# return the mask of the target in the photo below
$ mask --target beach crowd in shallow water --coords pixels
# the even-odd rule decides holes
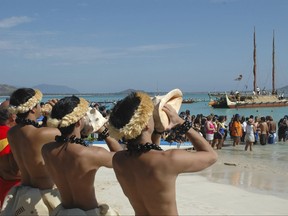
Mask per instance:
[[[178,215],[175,190],[176,180],[179,174],[200,171],[212,165],[217,161],[218,155],[201,135],[193,129],[189,121],[180,117],[178,113],[182,100],[182,91],[176,89],[154,100],[145,92],[132,92],[122,100],[117,102],[109,114],[90,106],[89,100],[72,95],[59,99],[52,99],[41,106],[42,94],[40,90],[29,88],[19,88],[13,92],[8,100],[1,104],[1,121],[0,192],[1,216],[10,215],[99,215],[103,216],[114,215],[119,215],[118,211],[108,204],[99,202],[96,197],[95,184],[96,173],[100,167],[112,168],[123,191],[123,195],[127,196],[136,215]],[[194,152],[178,149],[174,151],[170,150],[165,151],[160,147],[161,134],[165,131],[174,129],[181,135],[186,135],[190,142],[193,142]],[[109,149],[94,145],[88,145],[85,141],[86,136],[95,132],[104,140]],[[126,149],[119,143],[120,139],[125,140]]]
[[[1,215],[119,215],[119,213],[107,204],[101,204],[97,201],[94,185],[96,173],[100,167],[113,168],[119,183],[134,210],[136,215],[178,215],[175,195],[176,178],[182,173],[190,173],[200,171],[214,164],[217,160],[218,156],[214,149],[221,149],[228,135],[233,139],[233,146],[238,146],[242,141],[246,143],[245,150],[252,150],[253,143],[259,143],[263,145],[267,143],[275,143],[278,129],[278,140],[286,141],[287,131],[287,115],[277,125],[271,116],[258,118],[252,116],[248,118],[235,114],[230,122],[225,116],[211,115],[207,116],[199,115],[191,116],[189,111],[178,113],[175,107],[178,102],[168,104],[169,99],[180,97],[179,91],[173,91],[164,96],[157,104],[153,104],[150,96],[142,92],[133,92],[115,105],[111,111],[102,107],[92,106],[87,100],[73,96],[68,96],[58,100],[51,100],[41,107],[42,92],[28,88],[21,88],[13,92],[9,100],[1,104],[1,145],[1,198]],[[183,142],[190,141],[193,145],[193,152],[179,149],[163,151],[159,145],[161,138],[169,142]],[[105,141],[110,151],[96,146],[87,146],[83,134],[83,130],[86,134],[97,133],[98,137]],[[123,149],[119,142],[119,138],[126,142],[127,149]],[[94,118],[95,122],[91,122],[89,115],[95,115],[99,112],[101,116]],[[279,133],[281,123],[285,129],[284,135]],[[160,106],[162,101],[164,105],[155,112],[155,106]],[[50,106],[48,114],[42,110]],[[269,140],[271,134],[273,139]]]
[[[224,142],[227,138],[231,138],[233,141],[233,146],[249,143],[250,150],[253,144],[259,144],[264,145],[269,144],[273,144],[278,141],[286,142],[288,139],[288,115],[284,115],[278,122],[275,122],[272,116],[257,116],[251,115],[247,116],[236,114],[227,120],[227,116],[221,115],[220,116],[212,114],[205,116],[202,114],[197,114],[195,115],[191,114],[190,110],[179,112],[179,116],[185,120],[189,121],[194,130],[198,131],[211,145],[214,149],[220,149],[225,146]],[[179,135],[173,130],[163,132],[162,136],[162,140],[172,143],[173,142],[182,143],[188,141],[185,135]],[[108,119],[110,114],[111,110],[106,108],[105,105],[101,105],[93,102],[89,105],[98,109],[103,116]],[[247,150],[246,146],[244,150]]]
[[[193,128],[197,131],[210,143],[213,148],[218,149],[222,148],[227,137],[233,139],[233,146],[236,146],[240,144],[245,144],[245,150],[252,149],[252,144],[259,144],[264,145],[269,144],[273,144],[278,141],[281,142],[281,141],[286,142],[288,138],[288,115],[286,115],[277,122],[274,121],[272,116],[241,116],[237,113],[230,118],[232,119],[227,119],[227,116],[220,116],[212,114],[207,116],[200,114],[195,115],[191,115],[190,110],[180,112],[180,117],[190,122]],[[173,130],[164,133],[162,137],[165,141],[172,142],[183,142],[187,141],[186,137],[177,135]]]

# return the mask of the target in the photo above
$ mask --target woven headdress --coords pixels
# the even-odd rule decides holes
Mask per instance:
[[[37,104],[41,102],[43,96],[40,90],[36,89],[35,90],[35,95],[33,96],[24,103],[17,106],[14,106],[10,104],[9,109],[9,110],[12,114],[25,113],[33,109]]]
[[[153,113],[154,106],[150,97],[150,96],[144,93],[140,92],[136,92],[135,94],[136,98],[140,98],[140,103],[131,118],[127,124],[120,128],[114,126],[112,121],[109,121],[109,126],[108,124],[110,135],[111,136],[118,140],[122,138],[128,140],[137,138],[148,123]]]
[[[51,116],[49,116],[47,122],[47,126],[52,127],[58,128],[67,127],[75,123],[85,116],[86,112],[88,111],[89,105],[88,101],[82,98],[79,98],[80,100],[79,104],[74,108],[72,112],[64,116],[60,119],[55,118],[51,118]]]

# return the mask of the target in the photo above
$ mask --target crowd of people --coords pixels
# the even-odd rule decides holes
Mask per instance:
[[[10,106],[5,106],[1,102],[0,142],[0,204],[1,210],[0,215],[87,215],[119,215],[120,213],[107,204],[102,204],[97,200],[95,188],[95,176],[100,167],[113,168],[118,181],[134,210],[136,215],[178,215],[175,189],[177,176],[182,173],[196,172],[204,169],[215,163],[218,156],[209,143],[189,121],[180,117],[173,105],[164,103],[162,108],[155,111],[155,105],[150,96],[142,92],[133,92],[118,102],[106,116],[107,121],[96,122],[100,118],[95,118],[95,123],[86,117],[93,113],[98,114],[91,107],[87,100],[74,96],[68,96],[58,100],[51,100],[41,105],[42,95],[41,91],[30,88],[19,88],[13,92],[7,102]],[[161,133],[174,130],[178,136],[183,137],[193,143],[194,151],[189,151],[178,149],[163,151],[160,146]],[[106,142],[110,151],[100,147],[87,145],[85,141],[87,130],[97,134]],[[127,144],[127,148],[123,149],[119,142],[122,138]],[[167,121],[162,121],[162,117],[167,118]],[[100,110],[103,118],[104,110]],[[160,131],[163,127],[165,131]]]
[[[220,116],[212,114],[207,116],[201,114],[193,115],[190,114],[190,110],[185,111],[180,113],[180,117],[184,119],[189,121],[193,128],[207,140],[213,148],[220,149],[222,148],[227,137],[232,139],[233,146],[237,146],[240,144],[245,144],[245,150],[249,150],[252,151],[253,144],[257,144],[266,145],[267,143],[272,144],[278,141],[281,142],[281,141],[285,142],[288,138],[288,115],[283,116],[278,122],[275,122],[272,116],[241,116],[238,114],[233,115],[229,121],[226,116]],[[177,136],[173,130],[165,132],[162,138],[169,142],[186,142],[186,137]]]
[[[177,176],[181,173],[200,171],[212,165],[217,159],[216,149],[220,150],[223,146],[227,137],[231,138],[233,147],[245,143],[244,151],[251,151],[254,144],[266,145],[281,141],[285,142],[288,138],[288,115],[275,122],[272,116],[241,116],[235,113],[229,121],[226,116],[209,115],[205,116],[201,114],[193,115],[187,110],[178,114],[173,105],[165,104],[161,110],[162,114],[155,118],[155,105],[148,94],[140,92],[134,92],[118,102],[111,110],[96,103],[91,103],[84,99],[75,96],[65,97],[59,100],[52,99],[45,103],[41,102],[43,94],[38,90],[27,88],[19,88],[11,94],[10,99],[1,103],[0,108],[0,199],[1,215],[119,215],[118,211],[105,204],[99,204],[94,187],[96,173],[100,167],[113,168],[120,185],[134,210],[136,215],[177,215],[177,209],[175,199],[175,184]],[[161,139],[171,142],[192,142],[195,149],[191,151],[181,150],[173,150],[163,151],[159,145]],[[98,139],[106,142],[110,151],[103,148],[86,144],[87,133],[96,134]],[[102,117],[95,117],[93,121],[98,121],[97,126],[87,117],[90,112],[94,114],[96,109]],[[170,120],[163,123],[159,117],[164,114]],[[120,145],[120,141],[126,143],[125,149]]]

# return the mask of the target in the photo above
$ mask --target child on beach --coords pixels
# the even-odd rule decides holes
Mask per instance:
[[[153,114],[154,106],[149,95],[141,92],[133,92],[115,105],[111,113],[109,121],[110,134],[117,139],[125,138],[127,142],[127,150],[118,152],[113,156],[113,166],[115,173],[124,193],[128,198],[135,212],[135,215],[178,215],[176,200],[176,191],[175,187],[177,176],[181,173],[197,172],[210,166],[217,161],[217,155],[208,142],[197,132],[192,127],[191,123],[186,121],[179,116],[171,104],[165,104],[162,110],[169,119],[169,125],[166,125],[165,131],[173,128],[181,134],[185,134],[192,143],[196,151],[189,152],[189,151],[178,149],[163,151],[159,145],[160,135],[158,131],[154,134],[154,122],[154,118]]]

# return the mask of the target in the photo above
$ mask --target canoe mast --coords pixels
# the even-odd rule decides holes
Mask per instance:
[[[273,49],[272,54],[272,94],[276,94],[275,83],[275,50],[274,35],[274,29],[273,32],[273,45],[272,43],[273,48],[271,49]]]
[[[257,88],[256,81],[256,39],[255,26],[254,28],[253,40],[254,44],[253,57],[254,62],[253,69],[254,80],[253,85],[253,89],[255,93],[256,91],[256,86]]]

